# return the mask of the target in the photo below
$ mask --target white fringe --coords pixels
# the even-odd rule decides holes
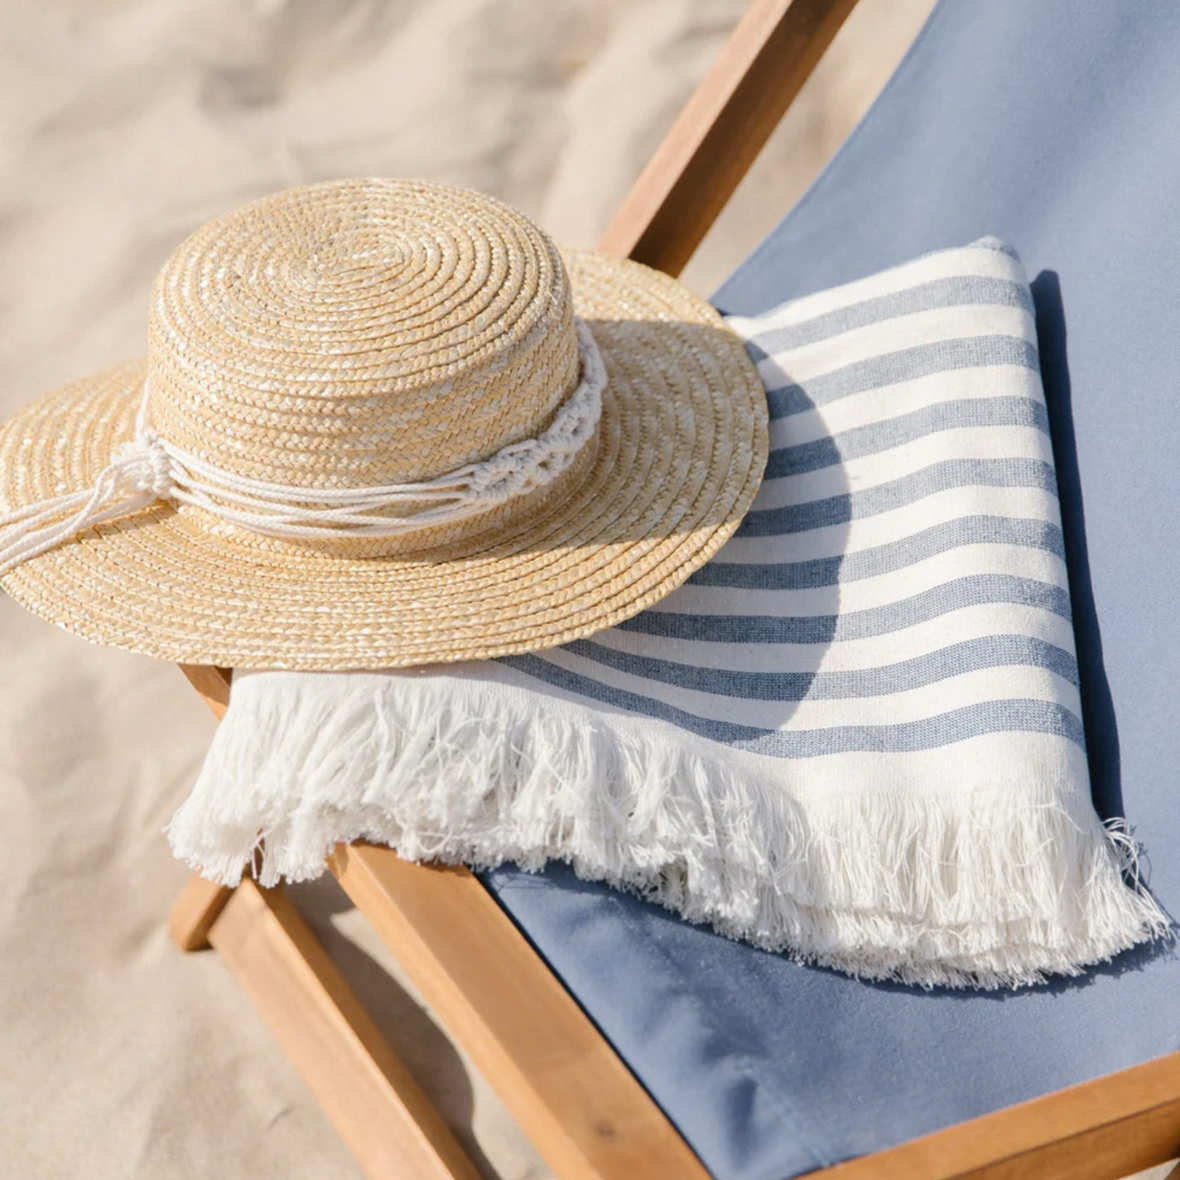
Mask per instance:
[[[391,846],[403,857],[489,867],[509,860],[535,870],[551,859],[567,860],[580,876],[631,890],[732,937],[865,978],[991,989],[1043,982],[1049,974],[1072,975],[1135,944],[1168,934],[1170,922],[1138,881],[1135,845],[1120,820],[1103,826],[1085,793],[1045,789],[1038,798],[1015,798],[1011,790],[909,794],[872,790],[801,800],[740,775],[697,743],[653,739],[651,731],[545,706],[545,698],[472,680],[370,677],[371,693],[341,679],[341,691],[309,690],[302,676],[266,674],[242,679],[193,792],[167,829],[176,854],[209,878],[234,885],[253,861],[263,885],[317,877],[336,842],[364,839]]]

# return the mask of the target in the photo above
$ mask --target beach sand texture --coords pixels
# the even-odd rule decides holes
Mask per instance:
[[[591,246],[741,13],[739,0],[60,0],[15,0],[0,7],[0,408],[4,417],[40,392],[143,352],[150,280],[175,244],[205,219],[272,190],[344,175],[415,176],[480,188],[515,203],[567,244]],[[95,647],[45,625],[0,599],[0,631],[6,673],[0,691],[0,1013],[0,1176],[7,1180],[202,1180],[210,1176],[347,1180],[361,1173],[217,955],[182,956],[168,943],[164,917],[187,872],[171,858],[161,830],[195,775],[213,724],[174,666]],[[706,294],[789,207],[880,88],[931,6],[931,0],[865,0],[685,275]],[[485,1084],[440,1031],[331,881],[296,890],[297,900],[486,1174],[516,1180],[549,1175]]]

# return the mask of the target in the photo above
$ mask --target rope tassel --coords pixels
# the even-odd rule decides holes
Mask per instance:
[[[102,471],[92,487],[30,504],[0,515],[0,577],[24,561],[40,555],[100,523],[141,510],[157,500],[170,498],[173,491],[172,462],[160,439],[153,432],[145,431],[137,439],[118,448],[110,464]]]

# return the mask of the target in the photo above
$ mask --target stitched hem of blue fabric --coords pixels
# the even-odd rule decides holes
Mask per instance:
[[[549,651],[404,675],[250,673],[235,679],[230,705],[197,786],[169,829],[175,850],[201,871],[232,884],[255,855],[263,883],[316,876],[334,842],[362,838],[392,845],[405,857],[489,865],[567,860],[580,875],[635,891],[730,936],[865,977],[925,985],[1010,987],[1080,970],[1168,930],[1164,916],[1137,879],[1136,848],[1121,820],[1103,825],[1091,802],[1063,538],[1030,291],[1018,257],[990,239],[730,323],[745,339],[769,393],[771,456],[755,505],[733,538],[678,591],[624,624]]]

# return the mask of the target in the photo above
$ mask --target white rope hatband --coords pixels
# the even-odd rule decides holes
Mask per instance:
[[[139,510],[158,500],[200,507],[224,520],[261,535],[294,540],[320,540],[345,534],[372,537],[399,536],[467,519],[549,484],[567,469],[598,428],[606,379],[605,367],[588,327],[576,318],[581,375],[579,385],[559,409],[549,427],[536,438],[510,444],[490,458],[421,482],[360,488],[312,489],[254,480],[221,470],[178,448],[152,430],[146,420],[147,398],[141,406],[134,440],[121,445],[90,488],[30,504],[0,515],[0,575],[98,524]],[[382,515],[389,508],[426,501],[430,506],[405,516]]]

